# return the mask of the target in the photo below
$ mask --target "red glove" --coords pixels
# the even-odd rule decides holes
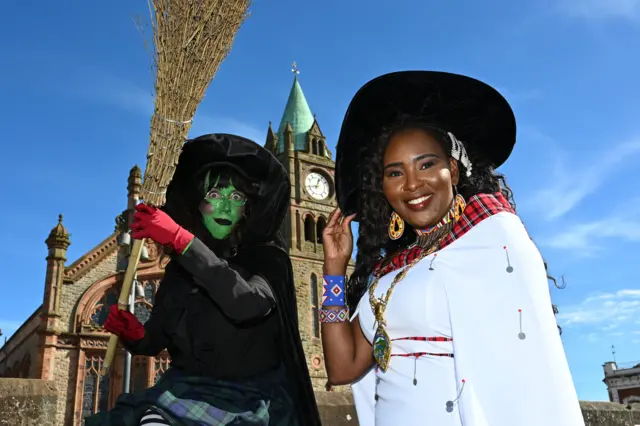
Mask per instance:
[[[133,221],[131,228],[133,230],[132,237],[136,239],[140,239],[149,238],[162,245],[171,247],[176,252],[182,254],[194,237],[195,236],[176,223],[171,217],[161,210],[144,204],[140,204],[136,206]]]
[[[143,339],[145,335],[144,327],[132,313],[127,311],[119,310],[116,304],[110,306],[110,312],[104,324],[104,328],[108,331],[126,341],[132,342],[136,342]]]

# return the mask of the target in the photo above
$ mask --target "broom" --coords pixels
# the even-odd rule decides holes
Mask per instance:
[[[164,204],[166,189],[173,176],[180,152],[189,132],[196,110],[220,65],[230,51],[235,36],[245,18],[251,0],[148,0],[153,32],[153,53],[156,72],[154,113],[151,120],[150,141],[141,193],[142,201],[158,208]],[[144,240],[134,240],[118,301],[118,308],[123,311],[127,308],[131,288],[140,258]],[[111,335],[101,372],[103,376],[108,374],[117,348],[118,336]]]

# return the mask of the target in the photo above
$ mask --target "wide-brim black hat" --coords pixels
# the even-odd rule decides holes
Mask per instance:
[[[487,84],[467,76],[437,71],[403,71],[383,75],[368,82],[354,95],[344,118],[336,149],[336,193],[339,206],[346,215],[357,212],[358,195],[361,185],[361,168],[371,166],[360,161],[364,152],[371,149],[375,138],[385,128],[393,124],[401,117],[409,116],[424,117],[439,128],[452,133],[470,149],[482,156],[484,161],[496,168],[503,164],[512,152],[516,138],[516,126],[514,114],[506,99],[495,89]]]
[[[177,203],[169,203],[172,198],[184,200],[184,194],[194,190],[201,182],[206,171],[213,168],[232,168],[253,183],[255,190],[251,200],[251,212],[243,229],[243,240],[248,241],[265,240],[273,237],[279,229],[286,214],[290,201],[291,186],[288,174],[282,165],[273,154],[252,140],[240,136],[228,134],[208,134],[187,141],[183,146],[173,178],[167,189],[167,204],[176,205]]]

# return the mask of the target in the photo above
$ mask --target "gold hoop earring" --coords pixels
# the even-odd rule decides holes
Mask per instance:
[[[393,212],[390,219],[388,232],[390,240],[397,240],[402,237],[405,228],[405,224],[403,219],[395,212]]]
[[[453,207],[454,215],[454,220],[457,222],[462,215],[463,214],[466,207],[466,202],[463,197],[459,194],[457,194],[454,199],[454,209]]]

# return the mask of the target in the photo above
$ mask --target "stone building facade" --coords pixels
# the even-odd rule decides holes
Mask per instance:
[[[117,220],[116,230],[79,259],[67,265],[67,252],[71,239],[61,216],[47,239],[46,275],[42,303],[0,349],[0,376],[54,381],[58,394],[55,417],[57,426],[79,426],[86,416],[111,407],[123,388],[124,351],[119,349],[110,375],[106,378],[99,375],[109,336],[102,327],[111,304],[116,303],[124,274],[127,245],[121,244],[121,228],[126,226],[141,187],[141,170],[136,166],[131,170],[128,180],[127,208]],[[319,326],[315,314],[322,296],[322,269],[323,249],[321,235],[331,212],[335,208],[334,163],[322,132],[306,101],[298,80],[295,78],[281,122],[277,132],[269,125],[265,146],[275,154],[289,172],[292,184],[291,207],[283,224],[282,232],[288,244],[295,274],[300,330],[316,392],[326,392],[326,381]],[[156,244],[147,242],[137,275],[135,314],[143,323],[148,317],[168,259]],[[131,379],[133,391],[152,386],[168,367],[170,360],[164,352],[155,357],[133,357]]]
[[[335,163],[316,118],[311,111],[296,76],[293,83],[277,133],[269,124],[265,146],[279,159],[289,173],[292,185],[291,202],[290,208],[282,228],[282,234],[289,247],[297,288],[297,297],[300,320],[300,330],[310,367],[310,372],[317,390],[324,389],[326,384],[326,374],[323,361],[320,328],[315,311],[319,308],[322,295],[322,264],[324,255],[321,235],[331,213],[336,207],[334,177]],[[348,275],[352,270],[353,264],[349,266]]]
[[[615,362],[608,362],[603,365],[604,375],[603,382],[606,384],[609,396],[611,402],[626,404],[640,403],[640,364],[633,364],[626,368],[622,368]]]

